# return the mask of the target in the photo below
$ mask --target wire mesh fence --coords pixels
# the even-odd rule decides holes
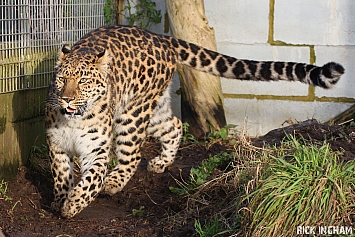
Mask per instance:
[[[58,48],[65,43],[73,43],[89,31],[98,27],[104,25],[104,7],[106,0],[78,0],[74,1],[70,0],[0,0],[0,93],[6,93],[21,90],[47,87],[52,76],[54,67],[56,61]]]

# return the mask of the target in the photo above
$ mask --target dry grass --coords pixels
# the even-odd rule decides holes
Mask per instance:
[[[185,191],[183,195],[186,201],[186,208],[173,218],[176,224],[184,224],[195,220],[195,229],[199,236],[251,236],[255,237],[284,236],[296,236],[297,226],[344,225],[351,223],[349,220],[355,203],[354,189],[355,185],[355,161],[343,164],[338,161],[339,153],[334,152],[330,149],[328,144],[313,144],[306,140],[298,141],[291,137],[278,147],[260,148],[253,146],[251,141],[245,132],[241,132],[238,137],[234,139],[234,153],[230,160],[230,167],[223,171],[219,171],[201,185],[191,188],[189,181],[177,182]]]
[[[197,186],[193,184],[194,179],[182,181],[176,180],[179,187],[183,190],[181,195],[185,201],[185,210],[169,217],[171,221],[172,225],[183,225],[195,220],[195,228],[200,236],[224,236],[237,235],[242,233],[242,224],[245,214],[249,213],[246,207],[247,202],[242,200],[246,195],[254,190],[260,176],[263,165],[262,158],[263,149],[253,146],[251,140],[247,134],[246,129],[243,129],[237,136],[224,140],[215,140],[212,142],[223,142],[235,150],[228,156],[228,166],[224,167],[226,169],[215,169],[211,177],[201,184]],[[196,223],[203,223],[205,233],[202,235],[196,227]],[[219,225],[219,232],[212,232],[217,230],[215,229],[209,232],[208,228]],[[205,161],[208,163],[209,159]]]

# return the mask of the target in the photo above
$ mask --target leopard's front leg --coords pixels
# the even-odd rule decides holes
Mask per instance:
[[[103,185],[103,181],[106,175],[112,136],[112,128],[104,126],[100,127],[91,126],[74,128],[68,126],[60,129],[54,128],[48,129],[47,139],[49,147],[49,152],[51,159],[51,165],[54,182],[54,193],[55,197],[52,206],[53,211],[61,211],[61,215],[65,218],[71,218],[81,211],[92,202],[101,190]],[[74,187],[73,174],[73,164],[72,155],[78,156],[81,172],[81,179],[78,184]]]
[[[79,161],[81,168],[82,177],[78,184],[74,188],[73,169],[73,160],[68,156],[66,152],[58,148],[56,150],[54,145],[50,145],[51,168],[54,182],[54,200],[51,206],[52,209],[57,212],[61,212],[61,215],[65,218],[71,218],[80,212],[93,201],[100,191],[103,185],[104,178],[107,172],[107,165],[109,161],[109,145],[103,145],[105,140],[98,145],[102,145],[88,151],[91,153],[84,153],[79,157]]]
[[[51,170],[53,178],[54,184],[54,200],[51,205],[51,207],[54,211],[59,212],[62,206],[68,195],[69,191],[73,189],[74,184],[73,175],[73,163],[72,158],[69,157],[66,152],[56,146],[49,141],[48,140],[49,150],[49,154],[51,162]]]
[[[66,200],[64,201],[63,206],[61,210],[61,215],[65,218],[71,218],[80,212],[86,207],[94,200],[101,190],[103,185],[104,179],[106,175],[107,171],[107,165],[109,161],[107,149],[101,148],[103,149],[98,150],[96,156],[92,157],[88,156],[79,158],[80,162],[82,166],[82,176],[80,181],[69,193]]]

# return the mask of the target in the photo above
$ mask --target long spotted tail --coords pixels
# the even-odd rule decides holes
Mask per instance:
[[[330,62],[321,67],[303,63],[263,61],[255,61],[238,59],[215,52],[185,41],[171,38],[171,43],[175,48],[178,55],[179,63],[196,69],[202,71],[227,78],[244,80],[267,81],[275,81],[279,80],[294,81],[299,81],[303,83],[328,89],[336,84],[345,70],[340,64],[334,62]]]

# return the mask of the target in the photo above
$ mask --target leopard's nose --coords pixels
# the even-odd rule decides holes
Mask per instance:
[[[68,103],[74,100],[76,98],[74,97],[62,97],[62,99]]]

